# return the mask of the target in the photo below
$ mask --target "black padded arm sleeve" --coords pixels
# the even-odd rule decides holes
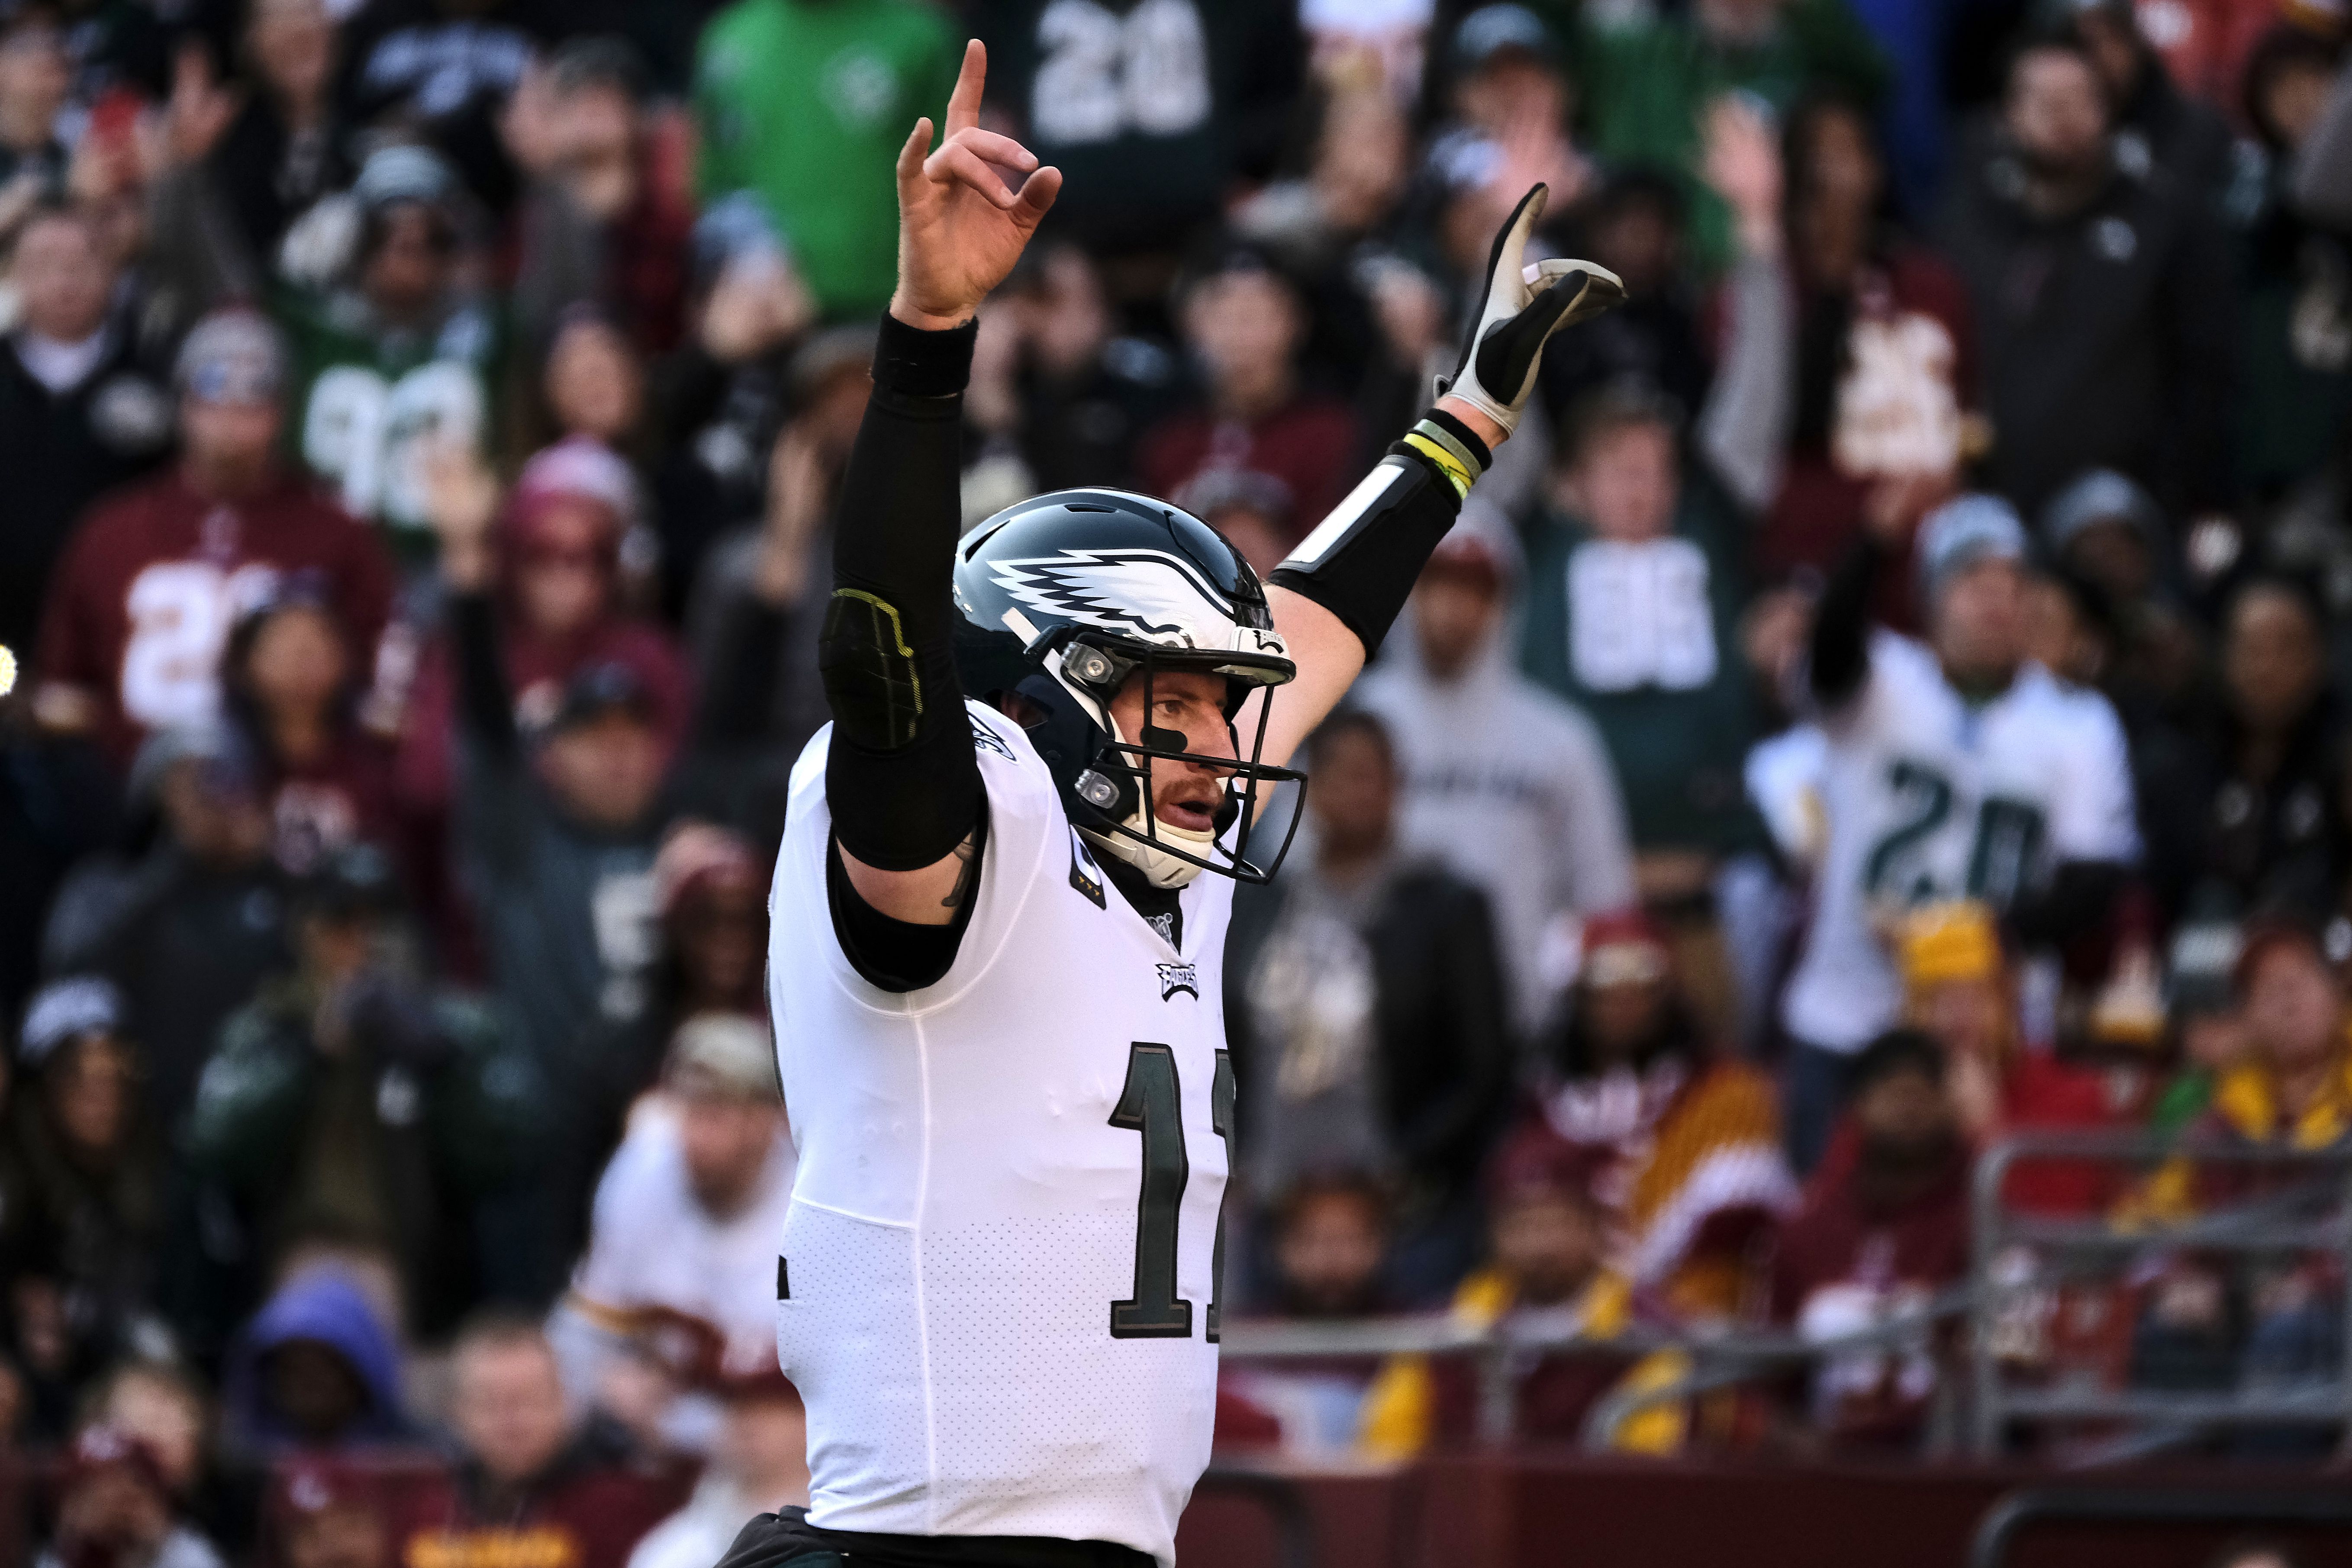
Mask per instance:
[[[1457,518],[1469,487],[1491,461],[1489,450],[1466,427],[1442,410],[1431,409],[1405,437],[1393,444],[1373,470],[1270,575],[1270,581],[1324,605],[1358,637],[1368,658],[1376,652],[1430,556]]]
[[[1825,708],[1836,708],[1858,693],[1868,674],[1868,607],[1884,552],[1866,533],[1853,546],[1832,575],[1818,605],[1809,648],[1809,679],[1815,700]]]
[[[872,395],[845,474],[835,544],[833,589],[820,641],[819,667],[835,725],[828,753],[827,798],[838,843],[863,864],[885,870],[911,870],[937,863],[971,834],[981,816],[982,784],[950,649],[950,584],[960,524],[961,421],[977,322],[946,331],[923,331],[885,317],[877,342]]]

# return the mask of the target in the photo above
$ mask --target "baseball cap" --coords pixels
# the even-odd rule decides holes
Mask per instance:
[[[212,311],[198,321],[183,343],[175,363],[174,381],[181,393],[207,404],[274,404],[280,398],[287,378],[287,354],[277,329],[264,315],[247,307],[236,306]]]
[[[517,523],[527,526],[538,510],[553,499],[584,500],[604,508],[625,529],[636,521],[639,504],[637,480],[626,462],[602,443],[584,436],[572,436],[547,447],[528,460],[518,477],[510,506]]]
[[[634,668],[616,660],[592,664],[575,674],[565,685],[559,705],[545,729],[550,735],[597,719],[619,709],[650,722],[657,714],[658,703],[651,689]]]
[[[1961,900],[1930,905],[1914,913],[1904,927],[1899,948],[1899,967],[1906,988],[1986,978],[1998,973],[2002,963],[2001,947],[1990,910],[1979,900]]]
[[[2143,541],[2154,545],[2160,536],[2160,518],[2155,504],[2145,489],[2119,471],[2101,468],[2089,471],[2070,483],[2046,504],[2042,514],[2042,534],[2052,552],[2061,552],[2085,529],[2102,521],[2120,522],[2137,532]]]
[[[1922,598],[1932,605],[1942,585],[1958,570],[1986,560],[2022,561],[2028,552],[2027,534],[2017,512],[2008,501],[1990,494],[1973,492],[1955,498],[1928,515],[1918,531],[1917,559]]]
[[[665,1071],[666,1080],[676,1091],[691,1096],[774,1102],[779,1097],[774,1048],[765,1025],[735,1014],[706,1013],[688,1019],[674,1036]]]
[[[1497,55],[1515,48],[1551,66],[1559,63],[1559,48],[1547,26],[1530,10],[1514,3],[1485,5],[1464,17],[1454,35],[1454,54],[1458,67],[1465,71],[1482,68]]]
[[[405,202],[438,205],[452,200],[458,187],[456,176],[449,164],[431,149],[413,144],[398,144],[380,148],[366,158],[352,188],[362,209],[376,210]]]
[[[1662,931],[1644,910],[1635,908],[1595,915],[1582,926],[1579,984],[1592,987],[1654,984],[1667,977],[1671,968],[1670,950]]]
[[[100,975],[76,975],[52,982],[36,994],[26,1010],[20,1033],[18,1059],[28,1068],[39,1066],[65,1044],[85,1036],[120,1034],[128,1012],[121,994],[112,982]]]

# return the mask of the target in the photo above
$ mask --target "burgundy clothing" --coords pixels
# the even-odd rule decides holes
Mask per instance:
[[[1204,407],[1172,415],[1146,434],[1138,458],[1146,491],[1172,499],[1192,478],[1211,469],[1236,469],[1267,474],[1282,481],[1293,498],[1288,544],[1305,537],[1361,478],[1361,438],[1355,416],[1345,405],[1323,396],[1307,394],[1255,424],[1221,420]]]
[[[695,1478],[692,1467],[673,1462],[626,1465],[591,1458],[575,1451],[517,1497],[495,1500],[487,1497],[478,1477],[463,1473],[420,1489],[408,1499],[396,1530],[400,1541],[391,1561],[399,1568],[625,1568],[635,1546],[651,1529],[685,1503]]]
[[[359,841],[391,851],[398,846],[400,826],[394,799],[392,747],[385,741],[355,726],[343,731],[325,755],[303,765],[274,767],[268,778],[274,857],[288,872],[299,877],[315,869],[334,851]]]
[[[41,677],[85,689],[101,703],[97,738],[110,758],[126,766],[149,727],[207,721],[219,712],[219,659],[236,617],[285,585],[303,586],[332,606],[365,670],[383,635],[394,589],[394,569],[375,534],[300,479],[281,475],[258,494],[236,501],[210,501],[195,495],[176,472],[98,505],[76,531],[57,570],[40,637]]]
[[[1964,1276],[1969,1264],[1969,1160],[1959,1147],[1934,1180],[1908,1199],[1890,1207],[1874,1203],[1862,1191],[1859,1141],[1842,1129],[1808,1188],[1801,1209],[1780,1231],[1772,1269],[1771,1300],[1775,1321],[1792,1322],[1814,1290],[1835,1284],[1916,1284],[1934,1290]]]
[[[1759,582],[1778,581],[1801,566],[1831,573],[1863,527],[1863,507],[1872,481],[1844,473],[1834,460],[1830,437],[1835,425],[1835,374],[1843,370],[1843,354],[1832,364],[1820,367],[1832,374],[1828,388],[1806,387],[1802,364],[1792,365],[1791,374],[1800,377],[1800,416],[1785,461],[1780,490],[1756,535],[1755,563]],[[1977,408],[1977,368],[1967,293],[1958,277],[1936,256],[1916,246],[1897,245],[1870,268],[1853,295],[1849,321],[1881,315],[1919,314],[1941,323],[1954,345],[1953,386],[1964,412]],[[1884,574],[1881,583],[1894,603],[1875,606],[1898,628],[1915,624],[1907,605],[1909,572]],[[1824,303],[1800,286],[1797,306],[1801,319]],[[1830,402],[1824,424],[1819,404],[1825,391]]]

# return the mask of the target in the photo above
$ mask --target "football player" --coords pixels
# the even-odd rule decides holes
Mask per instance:
[[[1170,503],[1113,489],[1062,490],[1015,505],[957,539],[961,415],[980,302],[1009,273],[1061,182],[1013,140],[977,128],[985,56],[970,45],[936,153],[922,120],[899,156],[900,276],[874,360],[874,390],[845,476],[820,664],[834,720],[797,763],[773,890],[770,992],[801,1163],[777,1273],[780,1360],[809,1406],[812,1508],[753,1521],[729,1557],[735,1568],[795,1563],[1162,1564],[1211,1443],[1220,1320],[1221,1206],[1234,1115],[1218,972],[1234,885],[1275,868],[1252,825],[1286,758],[1349,687],[1524,405],[1547,337],[1622,297],[1615,277],[1580,261],[1520,262],[1545,192],[1532,189],[1496,239],[1478,312],[1448,391],[1264,584],[1223,537]]]

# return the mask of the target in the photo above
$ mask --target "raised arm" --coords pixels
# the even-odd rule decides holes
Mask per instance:
[[[984,798],[950,647],[950,581],[960,523],[960,430],[978,305],[1011,269],[1059,189],[1060,176],[1008,138],[978,129],[986,54],[972,41],[945,115],[945,141],[930,153],[931,121],[919,120],[898,157],[899,278],[877,349],[874,390],[845,475],[820,665],[835,729],[827,763],[827,798],[846,887],[871,914],[908,926],[951,925],[978,853]]]
[[[1621,303],[1624,292],[1615,275],[1590,262],[1557,259],[1522,268],[1525,247],[1545,205],[1547,187],[1532,187],[1497,234],[1490,253],[1481,310],[1472,324],[1454,374],[1440,383],[1438,401],[1271,575],[1268,604],[1298,671],[1296,680],[1274,689],[1264,756],[1283,762],[1340,700],[1399,612],[1433,549],[1453,524],[1471,487],[1491,463],[1494,451],[1516,427],[1534,384],[1544,345],[1554,331]]]

